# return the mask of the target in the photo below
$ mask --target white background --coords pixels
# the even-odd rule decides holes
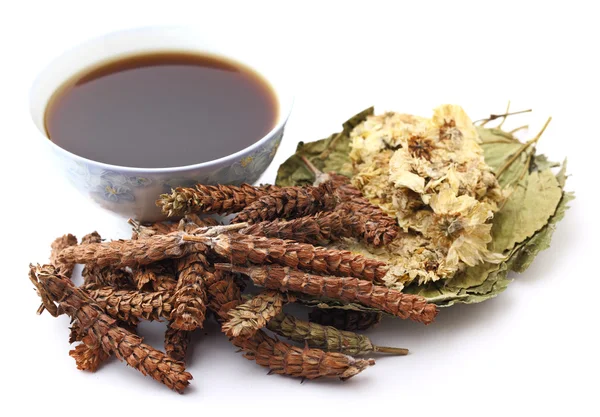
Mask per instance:
[[[597,325],[598,261],[597,149],[600,136],[598,60],[600,34],[594,2],[406,2],[313,3],[309,1],[235,4],[229,2],[127,1],[19,1],[3,3],[0,15],[0,72],[1,196],[2,321],[0,410],[4,416],[25,411],[43,415],[169,415],[243,412],[253,414],[341,414],[362,409],[372,415],[490,414],[561,411],[576,415],[597,415],[598,361]],[[68,318],[34,315],[39,302],[27,278],[28,263],[47,261],[51,239],[69,231],[79,236],[96,229],[108,239],[129,236],[125,221],[92,206],[55,173],[44,153],[28,115],[27,90],[36,73],[54,56],[85,39],[114,30],[153,24],[194,24],[259,47],[263,54],[275,54],[288,62],[298,97],[281,148],[262,181],[273,182],[278,165],[290,155],[299,140],[316,140],[336,131],[348,116],[374,103],[378,112],[386,109],[425,115],[440,103],[460,103],[475,120],[503,110],[509,98],[515,109],[534,108],[534,113],[511,120],[512,126],[531,123],[530,138],[550,114],[554,118],[538,147],[553,160],[570,159],[568,188],[578,195],[554,236],[553,245],[499,297],[481,304],[443,309],[431,327],[389,319],[369,334],[377,344],[410,347],[409,357],[379,357],[377,365],[347,382],[321,381],[301,383],[296,379],[266,375],[266,370],[242,358],[213,324],[197,334],[189,361],[194,380],[185,395],[178,395],[114,360],[94,374],[79,372],[68,353]],[[148,342],[161,348],[161,323],[142,327]]]

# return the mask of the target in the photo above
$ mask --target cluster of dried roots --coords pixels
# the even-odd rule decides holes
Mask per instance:
[[[70,341],[79,343],[70,353],[80,370],[96,371],[102,362],[113,356],[181,393],[193,378],[185,369],[186,352],[192,331],[202,328],[209,312],[221,323],[222,330],[246,357],[278,374],[310,379],[325,377],[348,379],[374,364],[374,360],[352,357],[377,352],[404,355],[407,349],[375,346],[366,336],[353,333],[379,323],[382,313],[427,324],[433,321],[438,309],[421,297],[386,288],[381,282],[389,267],[385,263],[350,252],[315,246],[351,236],[376,245],[385,244],[397,234],[397,225],[377,208],[372,206],[343,178],[332,175],[315,187],[235,186],[197,186],[191,189],[177,189],[157,202],[168,215],[184,216],[180,221],[143,225],[131,220],[133,235],[131,239],[104,242],[96,232],[83,237],[80,242],[72,235],[66,235],[54,241],[49,265],[30,265],[30,278],[43,302],[39,310],[55,315],[67,314],[72,320]],[[371,313],[330,309],[313,311],[309,322],[282,312],[286,303],[302,302],[301,295],[362,305],[375,311]],[[139,320],[163,320],[168,322],[163,352],[148,345],[135,332]],[[265,290],[253,296],[243,296],[239,284],[247,279]],[[200,218],[198,214],[238,214],[230,224],[222,225],[211,218]],[[83,264],[83,285],[77,288],[70,279],[75,264]],[[294,345],[270,336],[265,329],[299,344]]]

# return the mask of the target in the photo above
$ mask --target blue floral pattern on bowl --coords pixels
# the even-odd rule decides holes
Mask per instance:
[[[211,184],[229,184],[254,183],[269,166],[275,155],[283,136],[283,126],[273,133],[257,148],[250,148],[242,152],[237,158],[227,157],[210,166],[196,165],[187,167],[161,170],[151,170],[128,168],[120,169],[107,169],[105,165],[79,158],[73,158],[62,152],[57,152],[61,168],[66,171],[67,177],[80,191],[91,197],[93,201],[105,208],[125,216],[145,221],[155,221],[164,218],[154,203],[160,194],[168,192],[173,188],[191,186],[198,183]]]

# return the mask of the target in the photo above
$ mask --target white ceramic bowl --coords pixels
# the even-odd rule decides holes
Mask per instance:
[[[66,52],[50,63],[34,82],[30,96],[30,109],[32,118],[39,131],[40,141],[50,149],[55,161],[74,186],[101,206],[116,213],[143,221],[154,221],[163,218],[155,203],[158,196],[177,186],[190,186],[196,183],[213,184],[239,184],[245,182],[252,183],[256,181],[272,161],[283,135],[285,125],[292,107],[293,99],[284,73],[275,57],[266,60],[265,54],[256,54],[244,43],[221,39],[216,35],[206,34],[192,27],[148,27],[112,33],[90,40]],[[261,139],[245,149],[222,158],[192,165],[164,168],[136,168],[106,164],[81,157],[65,150],[48,139],[44,126],[44,115],[51,96],[65,81],[85,68],[120,57],[146,52],[168,51],[172,50],[210,53],[237,61],[253,69],[268,81],[276,95],[278,106],[278,118],[272,130]]]

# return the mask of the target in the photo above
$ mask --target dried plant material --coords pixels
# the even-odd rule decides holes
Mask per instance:
[[[214,226],[222,226],[222,223],[215,219],[210,217],[201,217],[196,214],[192,213],[186,215],[181,219],[177,225],[177,230],[184,231],[189,233],[193,233],[200,229],[203,230],[206,228]]]
[[[82,271],[82,276],[84,280],[83,288],[88,289],[96,289],[109,286],[114,288],[123,289],[134,289],[132,274],[124,269],[108,267],[100,267],[93,265],[85,265]],[[102,242],[102,238],[98,232],[95,231],[84,236],[81,240],[81,245],[85,245]]]
[[[151,291],[161,291],[174,292],[176,288],[177,284],[177,280],[175,279],[175,275],[170,273],[156,275],[155,280],[151,281]]]
[[[101,235],[96,231],[90,233],[83,236],[80,243],[84,245],[92,243],[100,243],[102,240]]]
[[[338,209],[351,213],[353,217],[352,228],[352,235],[376,247],[388,244],[393,241],[398,234],[399,228],[396,221],[385,213],[378,207],[373,205],[360,196],[355,198],[340,205]]]
[[[104,351],[108,354],[114,353],[117,358],[143,373],[179,392],[183,392],[193,377],[186,371],[183,363],[171,359],[164,354],[143,343],[141,338],[116,325],[116,320],[103,313],[101,308],[81,290],[77,288],[67,279],[57,274],[56,269],[50,265],[36,267],[31,265],[30,278],[40,294],[44,294],[43,300],[58,304],[60,311],[64,312],[77,322],[82,331],[96,343],[100,343]]]
[[[375,308],[404,319],[408,318],[426,324],[430,324],[438,313],[435,305],[427,303],[423,297],[407,294],[371,283],[357,278],[351,278],[313,275],[286,267],[271,265],[248,267],[235,266],[230,264],[215,264],[216,268],[248,275],[256,285],[285,292],[294,291],[318,297],[329,298],[349,302],[357,302],[366,306]]]
[[[132,278],[138,290],[142,290],[144,288],[150,286],[154,286],[154,282],[158,280],[160,275],[170,275],[173,273],[170,270],[169,266],[161,262],[157,262],[152,264],[141,266],[134,269],[132,274]],[[161,281],[165,281],[162,278]]]
[[[51,244],[51,248],[50,263],[53,265],[59,270],[61,274],[71,278],[75,264],[62,261],[59,257],[59,253],[65,248],[77,245],[77,239],[74,235],[70,234],[66,234],[54,240],[55,241]]]
[[[334,192],[335,197],[339,201],[337,209],[345,213],[352,220],[348,222],[350,236],[351,235],[376,247],[388,244],[394,240],[398,234],[399,230],[398,224],[395,218],[388,215],[377,205],[363,198],[361,191],[352,185],[348,177],[331,172],[327,173],[321,173],[305,156],[300,157],[314,173],[316,178],[315,184],[330,184]]]
[[[102,362],[106,361],[111,356],[102,349],[100,341],[95,338],[88,335],[80,328],[79,322],[75,321],[71,327],[69,339],[69,343],[82,342],[69,352],[69,355],[75,359],[78,370],[94,372],[98,369]],[[132,333],[136,334],[136,326],[131,323],[117,320],[117,325],[122,328]]]
[[[135,240],[121,240],[69,247],[59,253],[58,262],[92,264],[101,267],[110,266],[114,268],[131,267],[136,267],[149,264],[170,258],[175,259],[203,250],[204,246],[185,242],[183,238],[187,235],[183,232],[173,232],[166,235],[155,235],[147,238]],[[211,237],[230,231],[238,230],[248,226],[245,222],[238,224],[198,228],[195,242],[209,241]]]
[[[276,291],[264,291],[242,304],[228,311],[230,318],[222,325],[222,331],[231,338],[236,337],[247,338],[252,336],[259,330],[265,327],[271,319],[282,311],[284,303],[288,301],[285,295]]]
[[[74,349],[69,352],[69,355],[75,359],[76,363],[77,369],[84,371],[95,372],[99,368],[100,364],[108,359],[109,355],[102,348],[99,340],[94,337],[86,336],[82,338],[82,343],[78,344]]]
[[[383,315],[381,313],[373,312],[367,312],[330,308],[326,309],[318,308],[313,308],[309,314],[309,321],[326,326],[332,326],[340,330],[351,331],[362,330],[366,330],[375,326],[380,323]]]
[[[549,239],[557,221],[561,219],[566,208],[566,201],[570,200],[570,196],[562,198],[553,216],[548,219],[548,223],[529,238],[522,242],[516,244],[513,249],[505,251],[506,260],[499,264],[491,264],[487,263],[469,268],[447,281],[445,287],[431,286],[407,287],[406,291],[418,293],[441,306],[450,306],[456,303],[469,303],[480,302],[496,296],[504,290],[512,280],[507,276],[510,270],[522,272],[528,267],[535,256],[540,251],[548,247]],[[551,167],[557,166],[542,156],[536,156],[522,173],[526,175],[531,169],[531,174],[540,175]],[[499,232],[503,233],[512,229],[511,216],[502,216],[503,207],[494,218],[492,232],[493,236]],[[495,133],[487,144],[486,152],[494,147],[494,141],[503,144],[507,137],[512,141],[517,141],[509,134],[505,132],[501,138]],[[564,187],[564,166],[556,176],[560,187]],[[526,210],[535,211],[539,208],[542,212],[548,208],[544,203],[538,206],[529,206]],[[505,207],[514,198],[519,198],[520,193],[509,194]],[[491,242],[495,250],[504,250],[500,245],[501,240]],[[499,166],[503,162],[496,161]],[[535,213],[528,213],[533,215],[535,219]],[[510,154],[504,157],[509,158]],[[524,181],[528,180],[523,176]],[[504,235],[509,236],[510,232]]]
[[[235,233],[230,233],[207,239],[203,237],[187,235],[182,238],[185,240],[206,242],[218,254],[236,265],[275,263],[286,266],[304,269],[318,273],[343,276],[351,276],[370,281],[379,280],[385,276],[388,267],[386,263],[372,259],[347,251],[334,250],[286,240],[242,235]]]
[[[295,153],[279,167],[277,175],[276,184],[280,186],[291,186],[314,185],[316,178],[316,173],[305,162],[302,157],[311,162],[318,171],[327,173],[334,172],[349,177],[353,175],[352,163],[349,157],[350,149],[349,135],[353,128],[365,120],[368,116],[373,114],[375,108],[371,107],[353,116],[343,124],[343,131],[335,133],[324,139],[313,142],[300,142]]]
[[[335,377],[345,380],[359,373],[367,367],[375,364],[373,359],[360,360],[338,353],[327,353],[317,349],[300,349],[283,342],[273,339],[260,330],[249,338],[231,338],[233,344],[243,350],[247,359],[256,361],[259,365],[267,367],[274,373],[296,377],[312,379],[323,377]],[[243,303],[239,289],[236,285],[232,276],[229,272],[217,270],[214,274],[207,274],[206,283],[210,302],[209,306],[217,315],[221,321],[227,321],[229,317],[229,311]]]
[[[243,303],[240,289],[236,283],[233,274],[226,271],[218,270],[215,271],[211,269],[206,271],[205,280],[209,302],[209,307],[215,314],[218,320],[222,322],[229,320],[229,311],[234,308]]]
[[[278,219],[272,221],[255,223],[239,231],[240,234],[259,236],[282,239],[293,240],[303,243],[308,243],[318,245],[324,245],[342,238],[352,236],[352,230],[356,229],[360,226],[356,225],[357,220],[347,211],[336,210],[331,212],[322,212],[312,216],[307,216],[287,221]]]
[[[105,287],[98,289],[89,291],[89,297],[95,301],[104,311],[112,317],[123,321],[135,324],[140,319],[154,321],[158,321],[162,318],[169,318],[173,309],[172,298],[172,293],[164,292],[147,292],[116,290],[110,287]]]
[[[165,340],[164,344],[165,348],[165,353],[171,358],[177,361],[184,362],[190,341],[191,341],[191,332],[182,330],[175,329],[169,324],[165,333]]]
[[[134,240],[146,238],[159,234],[164,235],[178,230],[178,222],[157,222],[149,224],[143,224],[133,219],[129,219],[128,222],[132,227],[132,239]]]
[[[306,156],[300,156],[301,159],[315,175],[315,185],[329,184],[334,192],[337,202],[338,200],[337,210],[345,213],[346,217],[350,219],[347,223],[349,231],[349,235],[353,236],[376,247],[389,244],[397,236],[399,229],[396,219],[386,214],[380,207],[364,198],[360,190],[350,184],[350,179],[345,176],[334,173],[336,172],[322,173]]]
[[[562,190],[555,176],[550,170],[533,172],[518,183],[511,195],[502,209],[497,215],[498,219],[492,231],[494,248],[499,251],[511,250],[516,244],[529,238],[545,226],[554,214],[562,196]]]
[[[157,235],[143,239],[133,240],[121,240],[70,247],[62,251],[57,258],[61,262],[69,262],[95,265],[100,267],[109,266],[114,268],[127,267],[136,267],[153,263],[164,259],[182,257],[192,252],[193,248],[189,245],[185,245],[182,241],[182,233],[175,232],[167,235]]]
[[[256,361],[260,365],[269,368],[271,373],[309,379],[314,379],[323,377],[330,378],[338,378],[342,380],[346,380],[356,375],[376,362],[372,359],[356,359],[350,356],[338,353],[325,352],[319,349],[313,349],[306,347],[302,349],[274,339],[266,335],[263,331],[260,331],[248,339],[238,338],[231,339],[234,344],[245,352],[244,356],[248,359]]]
[[[247,184],[243,184],[239,186],[219,185],[213,186],[197,184],[194,188],[185,188],[179,187],[175,189],[169,194],[162,194],[156,203],[161,209],[163,213],[170,217],[175,216],[181,216],[192,213],[219,214],[229,214],[241,211],[246,207],[261,197],[268,193],[278,189],[278,187],[267,185],[257,187]]]
[[[388,214],[398,216],[405,229],[388,245],[376,248],[350,238],[335,243],[335,247],[361,253],[389,263],[391,267],[383,281],[389,286],[422,295],[441,306],[482,301],[493,297],[505,289],[510,281],[506,275],[513,267],[520,271],[516,257],[524,253],[527,266],[537,253],[536,242],[540,242],[540,250],[548,246],[547,238],[536,240],[536,235],[552,229],[543,227],[505,253],[506,259],[499,263],[485,262],[470,266],[460,260],[457,266],[445,262],[451,245],[439,246],[427,235],[427,230],[436,232],[436,225],[428,198],[447,186],[458,191],[454,197],[468,195],[479,203],[472,204],[471,212],[493,211],[496,216],[485,222],[475,222],[474,244],[454,248],[475,260],[488,258],[488,254],[480,250],[487,239],[484,224],[492,224],[490,252],[502,250],[494,241],[494,233],[506,230],[505,239],[511,239],[509,217],[501,214],[510,201],[518,184],[533,172],[541,172],[559,165],[536,153],[535,145],[548,124],[532,139],[522,144],[514,135],[515,131],[503,131],[501,125],[495,128],[483,125],[474,128],[477,138],[474,142],[473,126],[459,106],[440,106],[432,119],[394,113],[368,117],[374,112],[366,112],[346,135],[339,134],[320,141],[300,145],[295,154],[280,167],[276,184],[282,186],[302,185],[316,181],[327,181],[334,170],[343,185],[343,176],[350,177],[372,203],[377,205]],[[447,231],[456,233],[460,227],[454,225],[443,204],[436,215],[448,225]],[[389,181],[391,164],[399,182],[408,181],[399,187]],[[327,173],[318,179],[310,164]],[[523,207],[519,212],[535,215],[535,210]],[[324,149],[332,150],[324,160],[320,158]],[[495,117],[504,119],[514,113],[508,113]],[[404,162],[415,165],[406,170]],[[462,242],[464,231],[455,240]],[[331,146],[333,137],[337,137],[335,146]],[[556,192],[550,201],[556,203]],[[426,167],[431,172],[421,175]],[[515,235],[513,242],[523,239]],[[526,251],[520,249],[531,242]],[[445,169],[448,175],[438,176]],[[449,155],[447,165],[442,162]],[[422,185],[423,193],[416,192]],[[487,169],[482,165],[482,155]]]
[[[574,193],[568,192],[563,192],[562,198],[558,205],[555,213],[541,230],[519,247],[513,256],[514,260],[511,265],[511,270],[518,272],[524,272],[531,264],[536,255],[541,251],[550,247],[551,238],[557,224],[564,216],[568,207],[568,203],[575,198]]]
[[[179,259],[176,262],[176,267],[178,271],[178,280],[176,289],[174,295],[174,309],[170,318],[172,327],[181,330],[191,331],[197,328],[202,328],[206,314],[207,297],[205,287],[204,276],[208,263],[203,253],[195,253]]]
[[[368,337],[348,331],[343,331],[331,326],[326,326],[297,319],[291,315],[281,313],[268,322],[267,328],[277,334],[285,337],[296,342],[306,344],[310,347],[322,349],[326,351],[343,353],[349,355],[363,355],[375,352],[395,354],[396,355],[404,355],[408,354],[408,350],[403,348],[383,347],[374,345]]]
[[[489,252],[488,243],[492,240],[490,220],[504,198],[503,194],[490,168],[485,162],[477,131],[468,117],[460,107],[447,105],[435,109],[432,119],[393,113],[370,117],[352,132],[352,156],[357,165],[357,174],[352,181],[370,201],[381,206],[389,213],[394,215],[406,232],[417,233],[430,242],[430,270],[425,263],[416,272],[420,283],[451,277],[466,266],[472,266],[486,262],[501,262],[502,256]],[[390,256],[400,258],[399,263],[406,264],[410,262],[402,253],[392,252]],[[410,282],[405,274],[400,280],[403,284]],[[405,246],[402,241],[396,246]]]
[[[343,131],[317,143],[299,145],[297,154],[283,165],[279,172],[290,175],[275,186],[199,186],[162,196],[159,205],[172,215],[194,209],[200,213],[240,213],[234,221],[246,220],[250,223],[220,225],[216,220],[191,213],[176,222],[141,224],[131,219],[133,239],[103,243],[96,232],[85,236],[78,247],[68,235],[54,242],[52,260],[61,271],[76,263],[84,263],[84,288],[77,288],[53,266],[32,267],[30,276],[42,300],[42,306],[55,316],[66,313],[72,317],[70,342],[80,342],[70,353],[79,369],[94,371],[113,353],[141,371],[181,392],[192,378],[182,366],[192,330],[202,326],[208,312],[215,316],[233,344],[241,349],[247,357],[279,374],[306,378],[333,377],[347,379],[375,363],[346,356],[377,352],[407,354],[406,349],[374,346],[371,340],[347,329],[365,329],[377,324],[384,313],[429,324],[436,317],[438,306],[485,301],[503,291],[510,281],[509,272],[526,270],[537,253],[547,247],[557,222],[562,218],[573,193],[565,193],[566,166],[556,174],[550,170],[561,165],[535,154],[535,147],[548,122],[536,136],[523,144],[515,139],[512,131],[483,127],[489,120],[507,117],[510,113],[492,116],[476,128],[459,106],[440,106],[430,119],[390,113],[375,117],[371,108],[344,123]],[[147,346],[128,329],[141,319],[156,320],[168,318],[164,355]],[[282,313],[284,302],[295,301],[314,308],[310,323]],[[242,298],[246,275],[265,290],[252,298]],[[267,336],[267,329],[306,345],[304,350]]]
[[[311,186],[299,187],[285,187],[275,190],[260,198],[242,210],[232,221],[232,223],[238,223],[243,222],[254,223],[262,221],[270,221],[278,218],[283,219],[290,219],[315,214],[319,212],[332,210],[335,206],[336,202],[329,184],[324,183],[316,187]]]
[[[125,290],[126,289],[133,290],[137,288],[133,282],[132,273],[123,268],[101,267],[93,265],[86,265],[82,271],[82,275],[84,279],[83,287],[86,289],[95,289],[108,286],[113,288]]]

